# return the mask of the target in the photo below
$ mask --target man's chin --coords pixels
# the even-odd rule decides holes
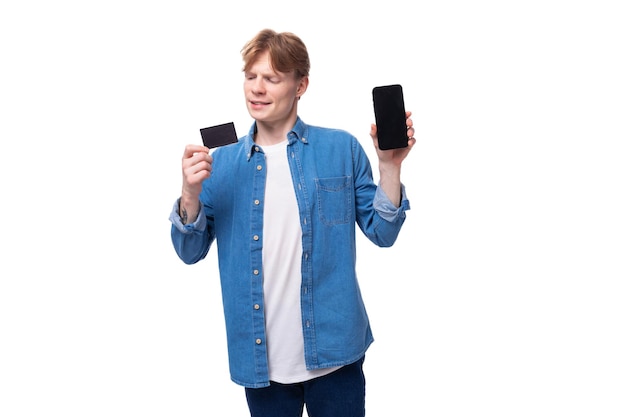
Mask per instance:
[[[262,121],[267,121],[268,117],[268,116],[267,112],[256,110],[249,108],[248,107],[248,111],[251,117],[256,120],[259,121],[264,122]]]
[[[248,104],[247,109],[251,117],[255,118],[253,119],[258,119],[263,118],[263,117],[266,113],[264,110],[256,108]]]

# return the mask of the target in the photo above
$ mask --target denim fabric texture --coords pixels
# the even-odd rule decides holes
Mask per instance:
[[[372,333],[355,272],[356,260],[355,224],[376,245],[387,248],[395,242],[405,219],[405,213],[410,207],[402,185],[402,203],[397,209],[373,180],[370,162],[357,139],[345,131],[307,125],[299,117],[288,137],[287,153],[302,226],[301,308],[306,364],[309,370],[350,364],[362,357],[373,340]],[[178,200],[170,214],[172,243],[180,259],[189,265],[203,259],[214,242],[217,246],[231,378],[237,384],[251,388],[265,387],[269,385],[263,306],[263,215],[266,168],[263,150],[253,140],[256,127],[254,122],[249,132],[236,143],[216,149],[213,153],[213,167],[211,177],[204,181],[200,199],[203,206],[195,223],[183,225],[178,214]]]

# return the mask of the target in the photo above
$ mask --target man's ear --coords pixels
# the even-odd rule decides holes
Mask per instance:
[[[303,76],[299,81],[297,89],[297,97],[299,98],[306,92],[307,88],[308,88],[309,80],[308,76]]]

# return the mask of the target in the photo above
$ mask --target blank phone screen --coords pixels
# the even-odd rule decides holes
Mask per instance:
[[[378,141],[379,148],[383,150],[407,147],[408,143],[405,108],[404,104],[403,91],[401,85],[396,84],[392,85],[375,87],[372,91],[375,116],[376,120]]]

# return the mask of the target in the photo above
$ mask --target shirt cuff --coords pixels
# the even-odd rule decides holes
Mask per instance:
[[[204,213],[204,208],[202,204],[200,204],[200,208],[196,219],[193,223],[183,224],[179,214],[180,202],[180,198],[175,201],[172,210],[170,214],[169,219],[174,226],[182,233],[187,234],[191,233],[194,231],[203,231],[206,227],[206,217]]]
[[[378,186],[375,195],[373,204],[375,209],[383,219],[389,222],[395,222],[400,217],[404,217],[405,211],[410,209],[410,205],[405,192],[405,186],[401,183],[401,202],[400,207],[397,207],[393,204],[380,186]]]

